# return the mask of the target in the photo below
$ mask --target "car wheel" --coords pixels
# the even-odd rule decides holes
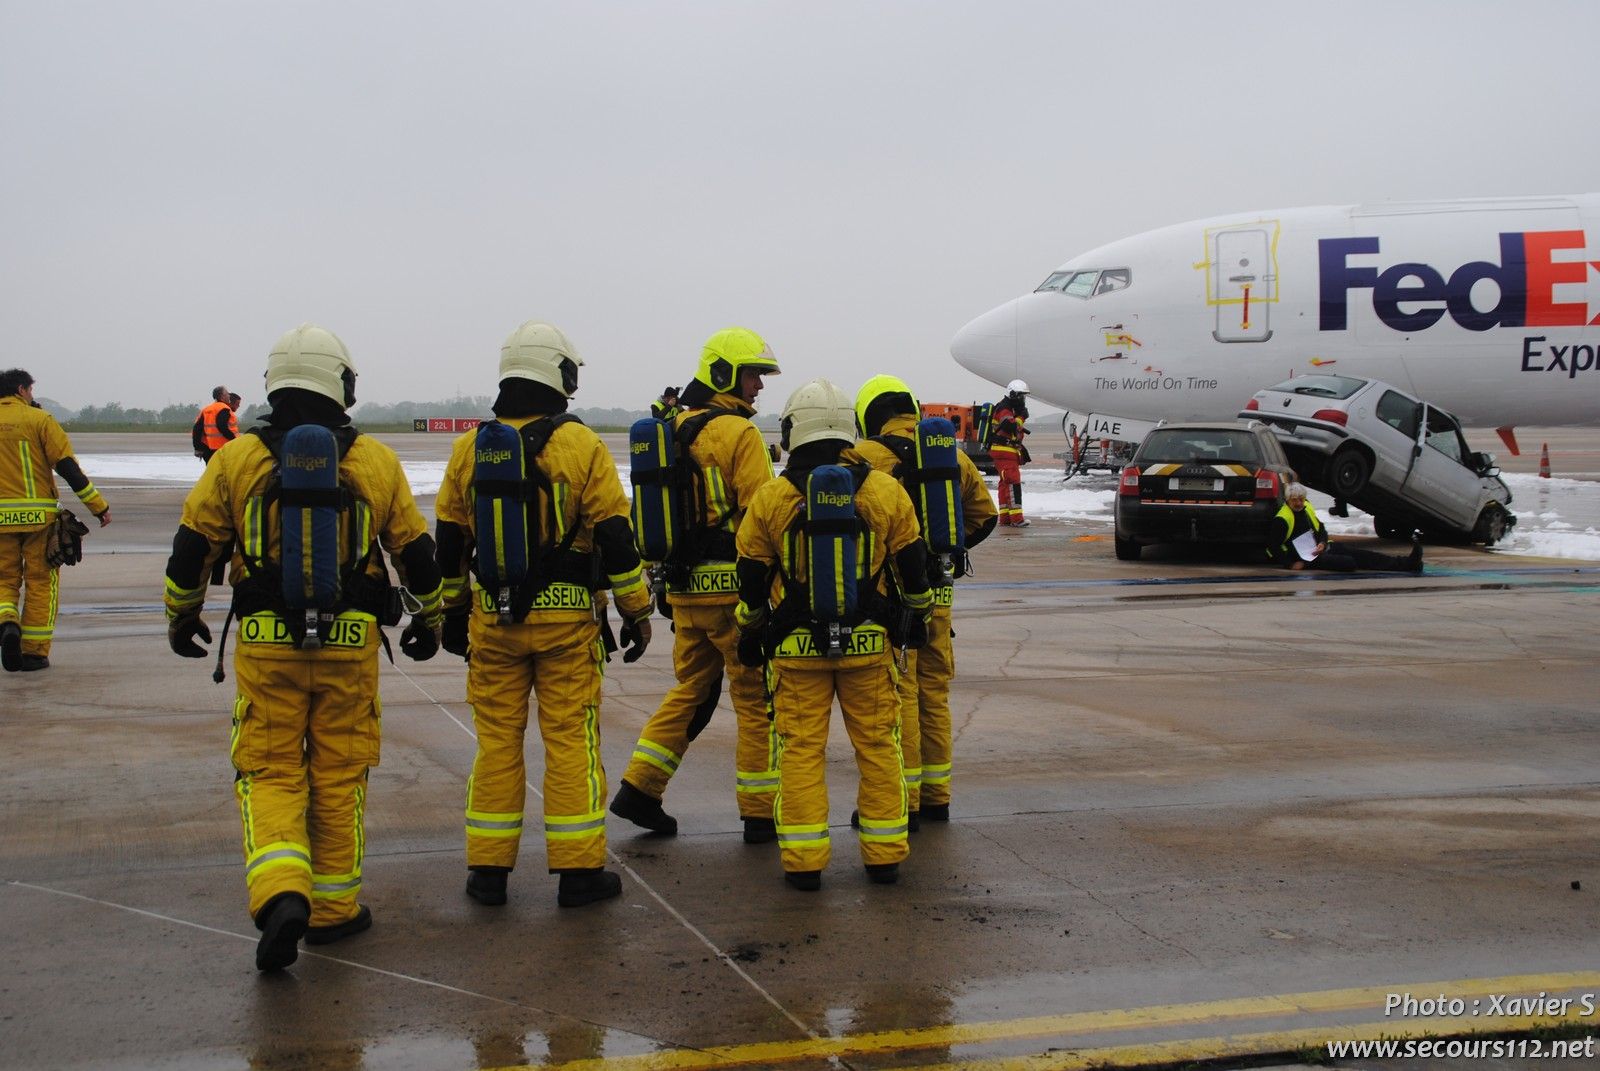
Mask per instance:
[[[1374,526],[1376,533],[1380,538],[1392,540],[1409,541],[1411,530],[1392,517],[1379,516],[1374,519]]]
[[[1484,508],[1478,519],[1472,534],[1473,541],[1484,543],[1486,547],[1494,545],[1504,537],[1506,530],[1506,512],[1499,504],[1492,503]]]
[[[1338,450],[1328,463],[1327,476],[1330,492],[1339,498],[1350,499],[1365,489],[1371,472],[1371,464],[1367,456],[1357,447],[1345,446]]]
[[[1125,539],[1118,535],[1114,535],[1115,554],[1118,560],[1129,561],[1136,561],[1140,559],[1142,549],[1139,543],[1130,539]]]

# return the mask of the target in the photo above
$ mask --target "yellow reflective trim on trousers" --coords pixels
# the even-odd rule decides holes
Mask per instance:
[[[633,753],[635,758],[661,769],[670,776],[676,773],[682,757],[662,745],[641,737],[636,744]]]
[[[776,827],[778,843],[797,850],[814,850],[828,847],[830,834],[827,824],[789,825],[778,823]]]
[[[909,830],[908,819],[903,817],[889,821],[869,819],[865,815],[859,817],[859,829],[858,833],[860,841],[872,843],[891,843],[906,840]]]
[[[246,861],[246,871],[247,881],[253,881],[259,871],[286,867],[302,869],[310,875],[312,868],[309,847],[291,842],[279,841],[262,846],[249,854]]]
[[[937,764],[935,765],[923,765],[921,779],[923,784],[946,784],[951,781],[951,764]]]
[[[585,707],[584,729],[587,766],[588,801],[592,813],[599,813],[603,816],[606,799],[603,765],[600,750],[600,738],[598,726],[598,707],[594,703]],[[605,655],[603,643],[597,640],[591,649],[597,666],[603,666]],[[603,669],[599,671],[603,677]]]
[[[908,767],[904,769],[904,782],[908,785],[921,784],[924,776],[924,771],[920,768],[910,768]]]
[[[524,812],[482,812],[470,810],[466,810],[465,823],[467,835],[489,838],[511,838],[520,837],[524,824]]]
[[[0,603],[0,617],[7,617],[5,616],[15,617],[18,612],[18,606],[14,603]]]
[[[312,898],[326,899],[347,898],[358,893],[362,883],[362,874],[358,871],[344,874],[325,875],[312,872]]]
[[[606,811],[602,809],[581,815],[544,815],[544,832],[546,840],[561,840],[570,841],[588,839],[604,834]]]
[[[779,770],[772,769],[763,771],[736,771],[736,793],[762,794],[775,792],[780,784]]]
[[[239,743],[243,715],[250,703],[244,696],[237,696],[234,703],[230,736],[229,756],[231,761]]]

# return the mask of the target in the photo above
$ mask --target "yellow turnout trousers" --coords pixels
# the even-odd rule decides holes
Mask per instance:
[[[859,770],[858,800],[860,857],[868,865],[896,863],[908,857],[907,804],[902,768],[896,671],[888,655],[865,658],[777,658],[772,663],[779,755],[780,785],[773,813],[785,871],[814,871],[826,868],[831,856],[828,821],[828,799],[825,774],[827,741],[833,701],[837,697]]]
[[[953,733],[949,697],[955,670],[953,642],[952,607],[938,604],[927,624],[928,639],[924,647],[914,653],[918,719],[920,797],[913,793],[914,808],[924,804],[936,806],[949,804],[953,748]],[[912,772],[907,769],[908,787]]]
[[[362,879],[365,798],[369,767],[378,765],[382,711],[378,696],[378,628],[370,614],[342,614],[337,634],[350,640],[350,647],[329,646],[310,652],[289,647],[270,613],[241,618],[234,667],[239,689],[233,716],[231,758],[236,771],[235,791],[240,807],[250,911],[253,917],[276,895],[295,892],[311,901],[311,926],[332,926],[356,917]]]
[[[479,744],[465,802],[467,865],[515,867],[524,820],[525,784],[524,736],[528,725],[531,690],[537,697],[538,724],[546,755],[543,785],[544,827],[549,870],[601,868],[605,863],[607,783],[601,757],[599,721],[604,659],[598,627],[592,619],[502,624],[475,602],[469,625],[471,651],[467,690]]]
[[[17,621],[21,627],[21,653],[48,657],[58,609],[59,570],[50,568],[45,562],[46,529],[42,528],[36,531],[18,532],[0,532],[0,622]]]
[[[737,659],[737,630],[732,603],[694,603],[687,600],[673,603],[675,684],[665,695],[659,707],[643,729],[623,778],[642,792],[661,800],[689,745],[688,730],[700,704],[709,696],[718,674],[725,674],[728,692],[737,722],[735,788],[741,818],[771,818],[778,784],[776,734],[768,715],[762,669],[743,666]]]

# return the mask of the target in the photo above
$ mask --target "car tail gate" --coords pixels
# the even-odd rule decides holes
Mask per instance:
[[[1190,505],[1249,506],[1255,501],[1256,471],[1254,467],[1231,463],[1192,463],[1160,463],[1144,467],[1140,474],[1140,497],[1143,502],[1155,505],[1165,503]]]

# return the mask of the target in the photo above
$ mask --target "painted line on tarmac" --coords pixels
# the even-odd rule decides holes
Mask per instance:
[[[779,1002],[776,997],[744,970],[736,961],[682,914],[633,868],[608,846],[606,852],[607,858],[625,872],[670,915],[768,1003],[810,1040],[802,1044],[817,1044],[824,1040],[792,1012]],[[469,736],[476,740],[475,732],[401,667],[396,664],[395,669],[422,695]],[[542,801],[544,797],[541,790],[530,781],[525,781],[525,787]],[[709,1050],[693,1050],[702,1053]]]
[[[767,1065],[919,1051],[1036,1038],[1083,1036],[1117,1031],[1170,1028],[1274,1016],[1311,1015],[1363,1010],[1381,1013],[1390,996],[1399,992],[1465,998],[1533,993],[1554,994],[1600,987],[1600,972],[1568,972],[1366,987],[1033,1017],[795,1041],[769,1042],[576,1061],[554,1065],[522,1065],[497,1071],[700,1071],[744,1065]],[[1468,1027],[1477,1032],[1515,1030],[1566,1022],[1600,1022],[1600,1014],[1572,1016],[1525,1016],[1431,1017],[1371,1023],[1339,1024],[1280,1032],[1220,1036],[1090,1049],[1059,1048],[1044,1054],[932,1065],[918,1071],[1039,1071],[1116,1064],[1127,1066],[1285,1051],[1335,1041],[1459,1033]]]
[[[259,936],[238,933],[183,919],[69,891],[16,880],[8,880],[6,884],[114,909],[171,924],[257,944]],[[300,956],[320,959],[377,974],[526,1011],[532,1011],[564,1018],[574,1018],[550,1010],[446,984],[308,950],[301,950]]]
[[[1140,1045],[1100,1047],[1049,1052],[1030,1056],[976,1060],[906,1067],[903,1071],[1088,1071],[1095,1068],[1133,1068],[1295,1052],[1308,1049],[1326,1057],[1328,1043],[1410,1039],[1519,1032],[1579,1023],[1600,1023],[1600,1017],[1510,1016],[1475,1018],[1438,1018],[1411,1025],[1378,1024],[1224,1036]]]

